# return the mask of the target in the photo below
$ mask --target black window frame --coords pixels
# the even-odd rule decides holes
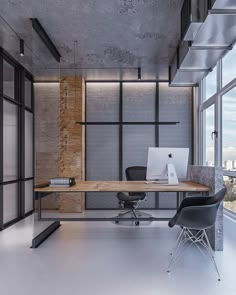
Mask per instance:
[[[35,151],[34,142],[34,102],[33,81],[33,77],[31,73],[26,69],[16,60],[8,53],[4,49],[0,47],[0,231],[24,218],[29,215],[33,213],[34,209],[34,202],[33,185],[32,187],[33,205],[33,209],[28,212],[25,212],[25,185],[26,181],[32,180],[34,185],[34,149]],[[18,178],[10,181],[4,181],[3,176],[4,173],[3,168],[3,106],[4,100],[17,106],[18,112]],[[3,187],[8,184],[12,184],[15,183],[18,185],[18,213],[16,218],[4,224],[3,199]],[[33,169],[33,173],[32,177],[25,178],[25,111],[32,113],[33,117],[33,124],[32,128],[33,132],[32,136],[33,152],[33,157],[32,161]],[[15,73],[14,86],[15,92],[14,99],[4,95],[3,82],[3,71],[4,61],[5,61],[15,68]],[[25,106],[25,76],[31,83],[31,107]]]

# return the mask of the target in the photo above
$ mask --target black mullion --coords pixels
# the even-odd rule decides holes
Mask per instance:
[[[124,83],[122,82],[127,83],[156,83],[160,82],[165,83],[169,83],[169,80],[168,79],[164,79],[156,80],[158,79],[146,80],[124,80],[118,79],[120,80],[86,80],[86,83]],[[41,82],[49,82],[47,81],[38,81]]]
[[[0,54],[0,182],[3,182],[3,60],[2,51]],[[3,185],[0,185],[0,230],[2,230],[4,226],[3,225]]]
[[[16,105],[21,106],[22,105],[21,102],[20,102],[15,99],[11,98],[4,94],[3,95],[4,100],[5,100]]]
[[[122,124],[120,125],[119,126],[119,180],[122,180],[123,178],[123,128]],[[120,82],[119,95],[119,122],[122,122],[123,120],[123,84],[124,83]]]
[[[33,80],[32,78],[30,79],[31,83],[31,104],[33,119],[33,135],[32,139],[33,149],[33,156],[32,160],[33,170],[33,189],[32,187],[33,193],[33,212],[35,209],[35,200],[34,195],[35,177],[35,111],[34,92],[33,84]],[[29,213],[26,213],[26,217],[27,215]]]
[[[4,181],[0,183],[0,185],[7,185],[15,183],[18,183],[22,180],[18,179],[16,179],[14,180]]]
[[[89,122],[76,122],[76,124],[85,125],[175,125],[181,123],[179,122],[168,122],[170,121],[162,122],[149,122],[151,121],[145,122],[146,121],[140,122],[136,122],[125,121],[119,122],[106,122],[102,121],[96,122],[91,121]]]
[[[26,216],[24,211],[25,209],[25,181],[28,180],[34,179],[34,176],[29,178],[25,178],[25,113],[25,109],[26,109],[33,114],[33,125],[34,123],[34,111],[33,88],[33,76],[17,61],[0,46],[0,164],[0,230],[1,230],[18,221]],[[4,181],[3,176],[4,173],[3,168],[3,104],[4,100],[17,106],[18,112],[18,156],[18,179],[11,181]],[[11,221],[4,224],[3,221],[3,186],[12,183],[18,183],[18,217]],[[14,86],[15,92],[14,99],[4,95],[3,90],[3,59],[12,66],[13,66],[15,71],[14,78]],[[32,94],[31,109],[24,106],[24,85],[25,76],[31,81],[32,85],[31,84],[32,89],[31,94]],[[33,154],[34,152],[34,141],[33,143]],[[33,166],[34,164],[34,158],[33,160]]]
[[[23,70],[19,71],[18,90],[19,99],[22,104],[20,108],[20,114],[19,131],[20,137],[19,144],[20,148],[19,151],[20,177],[21,181],[20,181],[19,202],[20,202],[19,207],[19,215],[22,219],[25,215],[25,181],[23,180],[25,177],[25,110],[24,106],[25,102],[25,82],[24,84],[25,78],[25,72],[26,71]]]
[[[159,122],[159,84],[160,83],[156,82],[156,86],[155,103],[155,121],[158,122]],[[155,146],[158,147],[159,145],[159,125],[155,125]],[[155,209],[159,209],[159,194],[157,191],[155,194]]]
[[[84,151],[85,155],[84,153],[84,167],[85,171],[84,176],[86,181],[87,179],[87,162],[86,158],[87,154],[87,127],[85,124],[84,128],[85,128],[84,138],[85,142],[84,144],[85,144]],[[84,116],[85,122],[87,119],[87,83],[85,80],[85,94],[84,111],[85,112]],[[85,191],[85,210],[88,209],[87,206],[87,194]]]

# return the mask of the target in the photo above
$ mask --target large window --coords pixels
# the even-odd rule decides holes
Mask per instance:
[[[234,81],[236,77],[236,71],[234,66],[236,63],[236,47],[223,57],[218,63],[214,69],[202,82],[200,86],[201,100],[200,110],[201,125],[200,127],[202,131],[201,135],[202,157],[202,164],[211,166],[214,165],[223,167],[224,171],[224,179],[227,190],[224,204],[225,208],[235,213],[236,213],[236,138],[235,134],[236,126],[236,82]]]
[[[204,141],[203,139],[204,144],[203,148],[204,156],[204,162],[203,160],[204,165],[209,166],[214,166],[215,162],[215,150],[214,135],[213,137],[215,125],[214,120],[214,115],[215,111],[214,108],[214,104],[203,111],[204,129],[203,135],[204,137]]]
[[[236,172],[236,138],[235,134],[236,130],[236,88],[233,88],[233,89],[222,96],[222,131],[222,142],[223,168],[228,171],[232,171]]]
[[[33,168],[33,106],[32,77],[19,63],[11,58],[4,50],[0,48],[0,73],[2,73],[0,80],[0,118],[1,122],[0,127],[0,202],[0,230],[24,217],[29,213],[33,211],[33,181],[34,177]]]

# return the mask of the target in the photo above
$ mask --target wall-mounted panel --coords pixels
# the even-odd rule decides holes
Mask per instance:
[[[10,98],[15,99],[15,69],[11,64],[4,60],[3,63],[3,91],[4,95]]]
[[[149,122],[154,122],[156,114],[156,83],[123,83],[123,122],[140,122],[144,121]],[[123,161],[122,165],[123,169],[123,179],[126,179],[125,174],[125,168],[132,166],[147,166],[147,161],[148,147],[155,146],[155,126],[149,125],[137,125],[131,126],[127,126],[123,126],[123,157],[122,155]],[[141,208],[155,208],[155,193],[149,193],[146,201],[141,203]]]
[[[104,125],[100,126],[93,125],[93,126],[86,126],[86,180],[119,180],[119,127],[117,126]],[[119,121],[119,103],[120,83],[87,83],[86,90],[86,120],[96,122],[115,122]],[[100,194],[96,193],[86,193],[86,207],[90,209],[99,208],[118,208],[118,201],[116,197],[116,193],[104,193]]]
[[[87,83],[86,92],[86,121],[97,122],[115,122],[119,121],[119,95],[120,83]]]
[[[186,88],[182,87],[176,88],[168,87],[168,83],[159,83],[159,120],[162,121],[168,120],[179,121],[180,123],[174,126],[159,126],[159,147],[188,147],[190,150],[189,163],[193,162],[192,161],[192,95],[192,88]],[[160,208],[176,208],[176,199],[173,194],[165,193],[159,193],[159,204]]]
[[[4,99],[3,106],[3,175],[4,173],[3,181],[9,181],[18,179],[18,145],[19,147],[18,140],[18,109],[16,105],[5,100]]]
[[[16,183],[12,184],[6,185],[3,186],[3,223],[5,224],[17,218],[18,218],[19,213],[18,210],[18,184]]]
[[[118,142],[119,134],[119,127],[115,126],[87,126],[86,135],[86,180],[119,180],[119,140]],[[118,201],[116,197],[116,193],[104,193],[100,194],[96,193],[87,193],[87,197],[86,202],[87,208],[118,208]]]
[[[27,111],[25,111],[25,178],[33,177],[33,134],[33,114]]]

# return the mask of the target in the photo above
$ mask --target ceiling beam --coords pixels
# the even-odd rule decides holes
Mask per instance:
[[[58,62],[60,62],[61,55],[60,54],[56,47],[41,24],[37,18],[31,18],[32,26],[37,34],[53,56],[56,60]]]

